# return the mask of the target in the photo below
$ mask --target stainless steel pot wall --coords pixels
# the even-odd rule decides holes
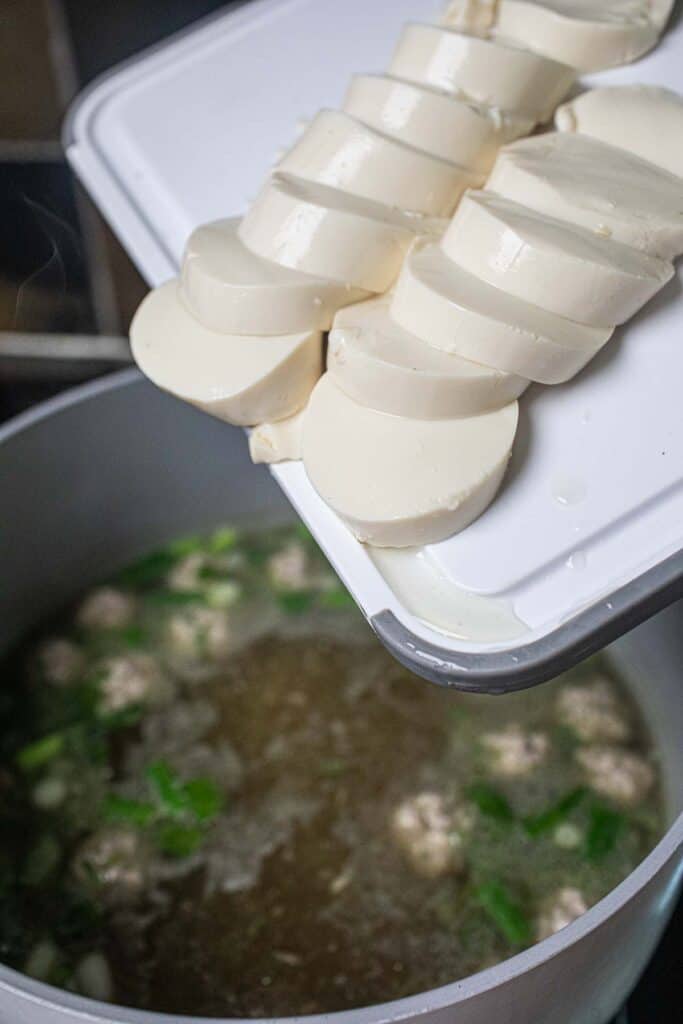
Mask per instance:
[[[268,523],[283,520],[292,514],[265,470],[250,465],[242,432],[225,427],[157,392],[131,370],[54,400],[0,430],[0,650],[14,641],[25,629],[98,578],[152,546],[178,534],[228,520]],[[469,979],[401,1002],[337,1015],[346,1024],[373,1024],[401,1020],[443,1024],[604,1024],[618,1008],[644,968],[673,908],[683,870],[683,707],[681,680],[683,661],[682,609],[676,606],[623,639],[613,651],[645,709],[661,748],[671,813],[670,831],[643,864],[618,888],[575,924],[525,953]],[[73,1024],[93,1021],[114,1024],[159,1024],[181,1019],[133,1012],[93,1003],[33,982],[8,969],[0,968],[0,1024]]]

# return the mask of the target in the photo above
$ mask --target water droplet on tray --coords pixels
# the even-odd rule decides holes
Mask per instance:
[[[567,559],[566,564],[567,568],[578,571],[586,568],[587,564],[587,555],[582,551],[576,551]]]
[[[577,478],[567,477],[559,477],[553,482],[552,489],[552,495],[558,503],[564,506],[570,506],[578,504],[585,499],[587,492],[586,486],[584,482]]]

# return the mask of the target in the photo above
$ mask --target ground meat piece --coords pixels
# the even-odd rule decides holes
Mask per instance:
[[[99,898],[112,907],[135,902],[144,895],[149,879],[150,852],[144,839],[139,833],[130,829],[111,827],[94,833],[84,842],[75,855],[73,863],[73,871],[79,882],[87,887],[94,887]]]
[[[133,618],[135,610],[135,602],[133,598],[119,590],[111,587],[101,587],[91,592],[82,604],[77,614],[77,622],[81,627],[89,629],[120,629],[130,624]]]
[[[37,783],[32,792],[32,801],[34,805],[42,810],[49,811],[54,810],[63,804],[68,795],[68,786],[66,781],[57,775],[47,775]]]
[[[105,957],[100,952],[92,952],[84,957],[77,965],[74,974],[77,989],[86,997],[103,1002],[110,1002],[114,995],[114,986],[110,966]]]
[[[174,693],[173,684],[164,674],[156,661],[152,656],[144,654],[133,654],[107,659],[102,665],[99,681],[100,709],[110,714],[136,704],[162,704],[171,699]]]
[[[482,735],[481,743],[488,755],[489,767],[493,774],[503,777],[517,777],[527,775],[544,762],[549,749],[548,737],[544,733],[524,731],[517,723],[512,723],[501,731]]]
[[[570,822],[564,822],[556,827],[553,833],[553,842],[562,849],[569,850],[577,849],[581,844],[585,835],[580,828]]]
[[[40,668],[46,681],[55,686],[68,686],[77,680],[85,664],[85,658],[81,648],[69,640],[57,638],[46,642],[41,648],[38,655]]]
[[[626,750],[608,746],[592,746],[580,748],[576,753],[576,759],[585,773],[588,785],[598,793],[626,807],[637,805],[645,798],[655,783],[655,771],[645,758]]]
[[[417,874],[427,878],[435,878],[462,870],[464,863],[462,835],[457,830],[453,814],[439,793],[425,792],[409,798],[398,806],[392,815],[391,828],[395,841]]]
[[[282,590],[297,591],[309,589],[316,582],[309,570],[307,554],[302,545],[296,542],[292,542],[269,559],[267,569],[270,580],[275,587]]]
[[[56,945],[50,940],[43,940],[34,946],[31,950],[23,968],[23,973],[37,981],[48,982],[52,974],[59,963],[60,953]]]
[[[202,571],[206,565],[206,557],[200,553],[193,553],[184,558],[176,564],[167,577],[167,582],[170,589],[175,591],[186,592],[197,591],[201,589],[202,581]]]
[[[229,655],[232,649],[230,624],[225,613],[220,610],[198,606],[172,617],[168,625],[167,634],[170,653],[182,662],[220,661]]]
[[[588,905],[581,891],[575,888],[567,887],[559,890],[545,902],[538,916],[536,929],[537,940],[541,941],[555,934],[575,921],[588,910]]]
[[[615,693],[608,679],[602,676],[596,676],[590,684],[565,686],[560,692],[557,699],[556,710],[559,721],[573,731],[579,739],[586,743],[597,742],[624,742],[630,738],[631,728],[627,713]]]

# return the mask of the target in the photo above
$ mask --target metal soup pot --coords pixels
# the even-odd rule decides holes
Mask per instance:
[[[103,576],[150,548],[178,535],[229,520],[265,524],[286,520],[292,512],[265,470],[251,466],[242,432],[219,424],[155,390],[134,371],[126,371],[48,402],[0,429],[0,646],[4,650],[32,625]],[[669,808],[669,831],[645,861],[616,889],[579,920],[550,939],[493,968],[451,985],[394,1003],[310,1020],[321,1024],[337,1017],[345,1024],[376,1024],[401,1020],[456,1024],[605,1024],[628,995],[652,953],[673,909],[683,871],[683,706],[682,694],[683,638],[681,607],[673,607],[616,644],[610,653],[642,704],[661,751]],[[64,1024],[94,1022],[113,1024],[190,1024],[190,1019],[136,1012],[86,1000],[33,981],[0,966],[0,1024]]]

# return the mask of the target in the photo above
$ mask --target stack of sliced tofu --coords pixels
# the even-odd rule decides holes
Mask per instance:
[[[501,151],[485,191],[467,191],[441,240],[420,240],[412,246],[391,295],[346,308],[337,315],[330,339],[327,376],[316,386],[303,427],[303,456],[309,477],[320,494],[350,525],[359,538],[376,545],[401,546],[439,541],[463,528],[485,509],[500,483],[514,439],[517,416],[515,400],[530,380],[546,384],[564,383],[581,370],[609,339],[616,327],[634,315],[673,275],[672,257],[683,252],[683,180],[627,152],[583,135],[552,133],[515,142]]]
[[[341,111],[323,110],[282,158],[243,220],[221,221],[198,228],[188,242],[180,277],[150,294],[138,312],[130,332],[134,354],[143,371],[161,387],[229,422],[254,427],[250,441],[253,458],[269,462],[302,457],[312,485],[362,541],[383,546],[408,546],[439,541],[471,524],[493,499],[506,471],[518,423],[517,399],[532,380],[551,385],[567,380],[584,367],[621,325],[673,276],[672,258],[683,251],[683,183],[676,175],[600,139],[600,131],[524,137],[537,123],[547,120],[574,82],[577,70],[559,58],[552,30],[523,47],[514,32],[499,23],[506,8],[536,8],[551,25],[557,17],[573,23],[578,39],[588,23],[625,22],[615,39],[640,39],[625,51],[604,30],[598,50],[617,56],[645,45],[634,6],[653,6],[646,0],[610,0],[616,16],[587,18],[605,5],[576,0],[544,4],[461,0],[449,5],[445,26],[411,24],[404,29],[387,75],[356,75]],[[330,330],[327,371],[322,378],[323,332]],[[577,124],[576,104],[564,109],[563,120]]]
[[[404,32],[388,75],[358,75],[352,81],[342,111],[322,110],[276,166],[244,219],[220,221],[200,227],[189,239],[179,279],[151,293],[140,309],[131,330],[134,355],[144,372],[159,386],[227,421],[246,426],[288,418],[302,408],[322,370],[323,337],[341,308],[385,292],[394,283],[408,250],[417,237],[439,237],[466,189],[482,185],[502,145],[526,134],[566,95],[576,76],[570,67],[499,43],[433,26],[409,25]],[[456,44],[465,59],[461,70],[454,69],[443,87],[431,88],[430,67],[438,65],[441,47]],[[499,69],[491,105],[478,101],[493,65]],[[420,35],[431,36],[426,51]]]

